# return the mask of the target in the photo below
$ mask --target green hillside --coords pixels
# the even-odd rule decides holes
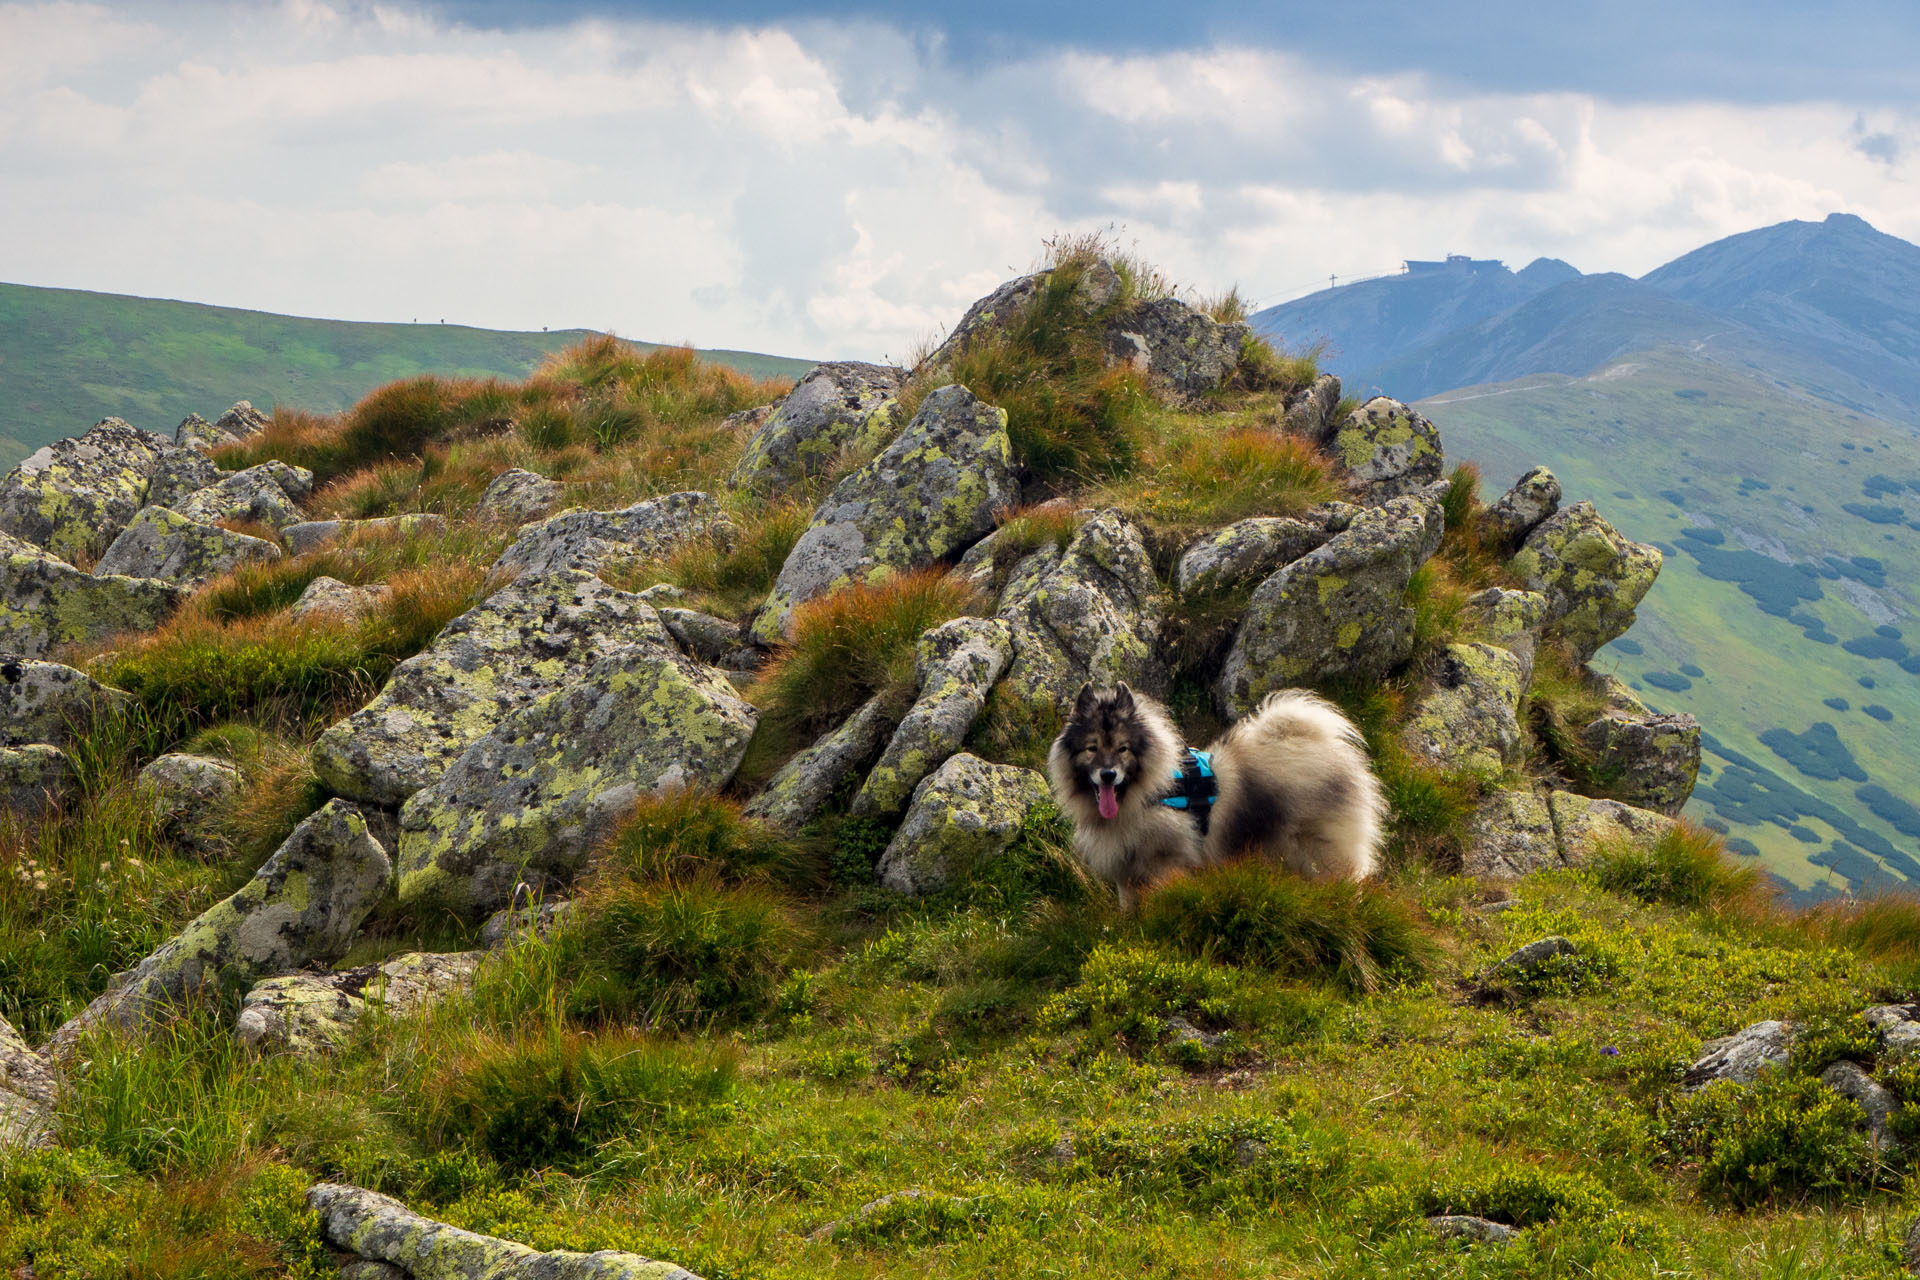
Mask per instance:
[[[388,324],[305,319],[233,308],[0,283],[0,469],[53,440],[77,434],[105,416],[118,416],[146,429],[167,432],[190,412],[212,417],[240,398],[264,408],[284,402],[315,412],[338,411],[382,383],[424,372],[525,378],[546,354],[579,340],[587,331],[505,332],[442,324]],[[757,376],[798,376],[811,362],[741,352],[715,351],[709,357]]]
[[[1920,813],[1892,798],[1920,794],[1920,658],[1911,654],[1920,570],[1920,480],[1910,429],[1787,392],[1760,378],[1668,350],[1622,357],[1581,378],[1550,374],[1443,394],[1421,403],[1443,430],[1451,459],[1481,462],[1490,495],[1536,461],[1555,468],[1570,500],[1592,498],[1630,537],[1661,544],[1667,563],[1630,636],[1604,650],[1595,665],[1612,667],[1658,708],[1695,713],[1714,738],[1691,811],[1726,826],[1734,846],[1803,890],[1920,880]]]

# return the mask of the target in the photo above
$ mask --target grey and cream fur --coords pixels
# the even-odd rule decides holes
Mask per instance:
[[[1074,851],[1092,875],[1115,886],[1124,909],[1143,890],[1174,875],[1242,856],[1265,857],[1313,879],[1361,879],[1372,873],[1386,809],[1358,731],[1334,705],[1302,689],[1277,691],[1220,736],[1209,748],[1218,792],[1206,831],[1188,814],[1161,802],[1174,791],[1184,744],[1162,705],[1122,684],[1110,689],[1082,688],[1069,721],[1049,753],[1049,774],[1056,797],[1074,824]]]

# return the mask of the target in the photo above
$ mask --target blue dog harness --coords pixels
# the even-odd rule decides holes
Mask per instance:
[[[1174,790],[1162,798],[1161,803],[1186,813],[1195,821],[1202,835],[1208,832],[1212,807],[1217,797],[1217,785],[1211,764],[1210,753],[1189,748],[1183,752],[1174,780]]]

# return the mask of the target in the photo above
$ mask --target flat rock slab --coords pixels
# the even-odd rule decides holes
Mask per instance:
[[[569,570],[595,573],[622,562],[653,558],[697,537],[730,538],[734,530],[714,496],[700,491],[683,491],[637,502],[626,508],[610,511],[569,510],[527,527],[495,563],[494,570],[524,575]]]
[[[103,685],[77,669],[56,663],[8,657],[0,659],[0,745],[16,746],[33,743],[65,745],[74,733],[87,733],[95,717],[130,705],[130,695]]]
[[[95,567],[95,576],[115,575],[160,580],[184,586],[196,586],[242,564],[280,560],[284,553],[274,543],[193,520],[158,505],[142,509],[116,538]]]
[[[1783,1021],[1769,1020],[1753,1024],[1732,1035],[1703,1042],[1696,1060],[1685,1072],[1682,1083],[1684,1089],[1695,1090],[1720,1080],[1729,1080],[1742,1084],[1752,1084],[1762,1071],[1784,1068],[1789,1062],[1794,1033],[1793,1024]]]
[[[187,593],[175,584],[150,579],[92,575],[18,538],[0,532],[0,651],[24,658],[38,658],[57,645],[87,642],[123,632],[151,631],[174,612]]]

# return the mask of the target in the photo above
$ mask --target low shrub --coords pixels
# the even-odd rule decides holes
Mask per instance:
[[[1684,822],[1650,844],[1625,841],[1595,851],[1588,865],[1603,888],[1650,903],[1659,902],[1688,910],[1719,909],[1752,902],[1765,891],[1765,876],[1758,868],[1734,865],[1726,858],[1721,838],[1703,828]]]
[[[1346,1145],[1339,1136],[1308,1131],[1291,1117],[1213,1115],[1151,1125],[1120,1121],[1084,1126],[1071,1132],[1065,1141],[1073,1156],[1064,1171],[1069,1179],[1108,1179],[1133,1192],[1176,1198],[1201,1210],[1247,1196],[1260,1202],[1326,1193],[1348,1168]]]
[[[1668,1115],[1667,1141],[1672,1150],[1699,1161],[1698,1183],[1702,1191],[1744,1208],[1844,1192],[1865,1184],[1870,1174],[1870,1153],[1859,1106],[1811,1077],[1783,1072],[1764,1073],[1751,1087],[1723,1080],[1677,1100]]]

